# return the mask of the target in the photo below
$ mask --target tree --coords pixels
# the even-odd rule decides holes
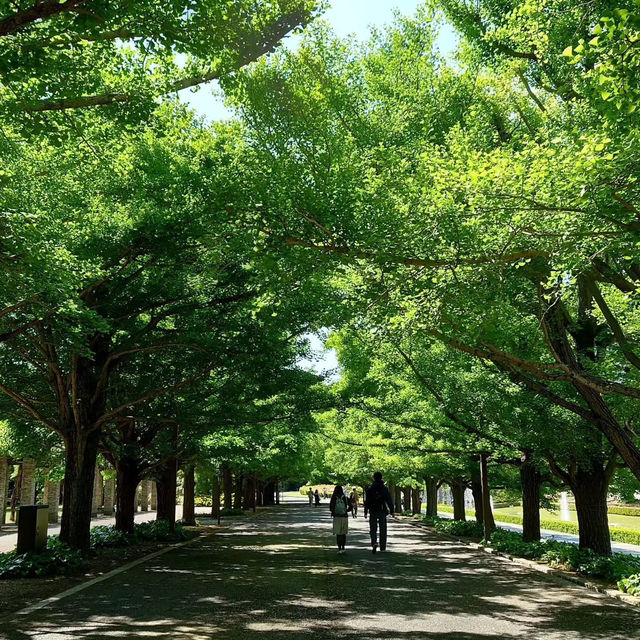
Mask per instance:
[[[363,56],[317,29],[295,53],[283,53],[238,76],[234,92],[270,181],[282,186],[259,194],[272,214],[271,241],[316,253],[318,268],[326,268],[328,255],[340,263],[339,290],[383,324],[392,323],[397,330],[418,329],[452,348],[498,367],[530,392],[566,410],[602,432],[640,478],[640,449],[629,427],[640,392],[634,347],[639,326],[634,299],[637,291],[635,182],[633,163],[636,120],[634,114],[610,137],[605,133],[612,125],[593,103],[559,98],[558,90],[541,99],[527,83],[513,84],[518,70],[508,65],[465,66],[456,74],[431,52],[434,35],[432,16],[425,12],[375,37]],[[567,44],[551,39],[547,50],[555,65],[568,64],[561,54]],[[567,13],[565,22],[581,18],[578,10]]]

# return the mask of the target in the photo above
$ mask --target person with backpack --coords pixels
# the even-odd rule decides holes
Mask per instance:
[[[393,517],[394,511],[394,506],[389,492],[382,479],[382,473],[376,472],[373,477],[373,483],[366,491],[364,503],[364,512],[365,518],[370,515],[369,523],[372,552],[376,553],[378,546],[378,526],[380,530],[380,552],[386,551],[387,541],[387,514]]]
[[[342,485],[337,485],[334,490],[329,506],[333,520],[333,532],[336,536],[338,549],[338,554],[344,554],[346,542],[346,537],[348,530],[348,511],[350,510]]]

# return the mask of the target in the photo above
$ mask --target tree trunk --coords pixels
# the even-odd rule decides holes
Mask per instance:
[[[264,506],[270,506],[275,504],[275,490],[276,486],[274,482],[266,482],[264,489],[264,499],[263,497]]]
[[[63,511],[61,521],[60,540],[86,555],[89,550],[92,500],[100,430],[96,429],[90,431],[78,428],[65,437],[65,455],[66,467],[64,485]]]
[[[219,515],[220,509],[220,480],[218,475],[216,471],[213,477],[212,486],[212,502],[211,517],[216,519]]]
[[[540,527],[540,490],[542,482],[541,475],[538,469],[530,459],[529,455],[525,454],[520,469],[521,489],[522,493],[523,515],[523,540],[526,542],[532,542],[539,541],[541,536]]]
[[[167,461],[160,470],[157,477],[157,496],[158,506],[156,520],[166,520],[169,524],[171,530],[175,528],[176,506],[177,463],[175,458]]]
[[[402,491],[403,495],[403,512],[411,511],[411,487],[403,487]]]
[[[245,477],[243,489],[243,509],[247,511],[251,510],[253,508],[251,495],[253,487],[253,477],[249,475]]]
[[[480,457],[480,465],[482,489],[483,530],[485,540],[490,540],[491,535],[495,528],[495,523],[492,512],[489,485],[487,458],[487,454],[483,453]]]
[[[10,505],[10,521],[15,523],[16,519],[16,509],[18,505],[18,499],[20,494],[22,481],[22,465],[20,465],[18,470],[18,474],[14,483],[13,491],[11,496]]]
[[[187,465],[184,470],[184,485],[183,508],[182,518],[186,526],[196,526],[195,511],[195,470],[194,465]]]
[[[265,483],[262,481],[258,481],[257,496],[256,495],[257,502],[257,506],[260,507],[264,506],[264,491]]]
[[[136,508],[136,496],[139,479],[137,467],[136,463],[129,460],[116,460],[117,483],[116,490],[116,529],[129,533],[133,533]]]
[[[223,486],[224,502],[224,509],[232,509],[232,474],[229,466],[225,463],[222,468],[223,474],[222,482]]]
[[[475,516],[477,523],[484,524],[484,518],[482,502],[482,485],[479,479],[473,479],[471,484],[471,488],[473,496],[474,504]]]
[[[426,495],[426,515],[429,517],[437,517],[437,502],[438,482],[436,478],[430,476],[425,479]]]
[[[420,489],[416,488],[412,488],[412,514],[416,515],[421,513],[421,500]]]
[[[576,482],[571,487],[575,500],[579,530],[579,547],[588,548],[602,555],[611,555],[611,543],[607,512],[607,501],[608,481],[604,470],[601,465],[595,464],[593,468],[587,471],[580,469],[576,472],[575,477]]]
[[[453,516],[454,520],[464,521],[466,520],[465,507],[465,484],[459,481],[450,484],[453,500],[454,515]]]
[[[401,488],[394,484],[393,489],[394,489],[393,494],[393,498],[394,506],[396,513],[402,513],[402,495]]]
[[[242,497],[243,481],[243,477],[241,473],[236,473],[234,480],[233,509],[242,509]]]

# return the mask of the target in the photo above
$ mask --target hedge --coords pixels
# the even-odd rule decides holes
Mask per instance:
[[[636,545],[640,545],[640,531],[615,527],[617,528],[610,529],[610,537],[612,541]],[[579,527],[577,523],[548,520],[541,520],[541,528],[562,533],[566,533],[575,535],[579,535]],[[494,515],[497,521],[510,524],[522,525],[522,516],[505,514]],[[438,505],[438,511],[445,513],[453,513],[453,508],[447,505]],[[475,518],[475,511],[471,510],[466,510],[465,514]]]

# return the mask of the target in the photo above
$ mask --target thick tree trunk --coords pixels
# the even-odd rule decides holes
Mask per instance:
[[[484,520],[482,497],[482,485],[479,479],[472,480],[471,489],[473,496],[474,502],[475,518],[478,523],[483,524]]]
[[[403,487],[402,491],[403,495],[403,512],[411,511],[411,487]]]
[[[453,516],[454,520],[465,521],[466,519],[464,493],[465,495],[465,484],[462,482],[454,482],[450,484],[453,500],[454,515]]]
[[[193,465],[188,465],[184,470],[184,484],[183,511],[182,518],[186,526],[196,526],[195,511],[195,469]]]
[[[425,479],[426,493],[426,515],[430,517],[437,517],[437,504],[438,482],[436,478],[430,476]]]
[[[63,511],[61,521],[60,540],[79,550],[86,555],[89,549],[92,500],[95,471],[100,433],[99,429],[90,430],[76,429],[65,437],[65,455],[66,467],[64,485]]]
[[[579,468],[575,476],[576,481],[571,488],[574,495],[579,529],[579,547],[588,548],[602,555],[611,555],[611,543],[607,512],[607,501],[608,481],[604,470],[601,465],[595,465],[592,469],[585,471]]]
[[[232,473],[228,465],[225,463],[222,468],[223,474],[222,480],[224,500],[223,505],[225,509],[232,509]]]
[[[136,463],[128,460],[116,461],[117,482],[116,491],[116,529],[129,533],[133,533],[136,508],[136,496],[139,477]]]
[[[176,494],[177,472],[177,459],[171,459],[159,470],[157,478],[157,496],[158,506],[156,520],[166,520],[169,524],[171,530],[175,528],[176,510]]]
[[[540,527],[540,490],[542,482],[541,475],[538,469],[525,453],[520,469],[523,512],[523,541],[528,542],[539,541],[541,536]]]
[[[276,486],[274,482],[266,482],[264,489],[264,499],[263,497],[264,506],[270,506],[275,504],[275,492]]]

